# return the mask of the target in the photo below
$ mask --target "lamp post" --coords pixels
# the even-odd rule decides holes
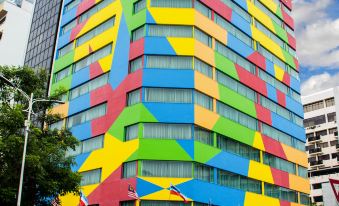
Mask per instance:
[[[14,88],[16,90],[20,92],[26,99],[29,103],[28,108],[28,113],[26,121],[25,119],[24,141],[24,145],[23,152],[21,169],[19,187],[18,191],[17,206],[21,206],[22,189],[24,172],[25,162],[26,153],[28,138],[29,129],[30,125],[30,119],[32,111],[33,104],[37,102],[48,102],[64,104],[65,102],[57,100],[36,99],[32,98],[35,96],[32,92],[30,96],[29,96],[12,82],[6,78],[4,76],[0,75],[0,79],[2,79],[7,84]]]

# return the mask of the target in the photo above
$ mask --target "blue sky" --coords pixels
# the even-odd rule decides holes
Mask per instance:
[[[300,64],[300,76],[302,84],[302,96],[338,85],[339,87],[339,0],[294,0],[293,15],[295,20],[297,43],[297,52]]]

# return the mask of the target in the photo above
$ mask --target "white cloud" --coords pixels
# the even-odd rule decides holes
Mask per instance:
[[[330,74],[326,72],[321,74],[312,76],[301,85],[301,94],[303,95],[307,95],[320,91],[337,86],[339,85],[339,73],[338,73],[334,75],[330,75]]]

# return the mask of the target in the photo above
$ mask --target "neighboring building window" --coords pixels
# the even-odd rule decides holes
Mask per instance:
[[[137,173],[137,161],[131,161],[133,162],[129,162],[123,163],[123,178],[127,178],[136,177]]]
[[[151,0],[151,6],[154,7],[159,7],[176,8],[192,8],[192,0]]]
[[[304,112],[307,113],[305,112],[310,112],[316,110],[324,108],[324,103],[323,101],[320,101],[316,102],[302,106],[304,107]]]
[[[70,42],[70,43],[63,47],[64,48],[59,49],[58,54],[58,58],[59,58],[63,56],[71,51],[72,51],[73,47],[73,42]]]
[[[212,47],[212,37],[207,34],[199,29],[198,28],[194,28],[194,38],[201,42],[202,43],[208,46],[208,47]]]
[[[260,162],[260,151],[257,149],[237,141],[231,139],[227,137],[221,135],[217,135],[217,144],[218,148],[224,151],[238,155],[245,158],[259,162]]]
[[[326,136],[327,134],[327,130],[320,130],[322,131],[318,131],[316,132],[316,136],[322,137],[320,136]]]
[[[193,27],[191,26],[170,25],[169,25],[148,25],[148,34],[149,36],[166,37],[192,37],[193,35]]]
[[[80,154],[87,153],[98,149],[103,148],[104,144],[104,135],[98,135],[100,136],[93,137],[89,139],[83,140],[79,143],[79,144],[75,149],[69,148],[68,149],[66,153],[66,156],[76,156]]]
[[[143,137],[145,138],[164,139],[191,139],[192,137],[192,126],[189,124],[172,124],[152,123],[144,123],[143,133]]]
[[[310,198],[308,194],[300,193],[300,204],[305,205],[310,205]]]
[[[334,106],[335,105],[335,101],[334,98],[330,98],[325,100],[326,106],[327,107]]]
[[[335,134],[333,133],[337,132],[337,128],[330,128],[329,130],[329,134]]]
[[[131,106],[135,104],[140,103],[141,99],[140,101],[141,96],[140,94],[141,90],[139,89],[132,91],[127,94],[127,106]]]
[[[130,61],[130,73],[132,73],[142,68],[143,68],[143,62],[142,57],[143,56],[139,57]]]
[[[331,113],[327,114],[328,123],[329,122],[337,121],[336,120],[336,112]]]
[[[210,77],[208,78],[213,78],[213,73],[212,66],[211,66],[208,64],[196,58],[194,58],[194,68],[197,72],[198,71],[206,76]]]
[[[308,119],[304,119],[304,127],[309,127],[319,125],[327,122],[326,121],[325,115],[321,115],[319,116],[313,117]]]
[[[213,146],[214,139],[213,134],[213,132],[207,130],[197,126],[195,126],[194,129],[194,140],[198,141],[202,143],[207,144],[211,146]]]
[[[91,171],[80,172],[80,174],[82,177],[80,184],[82,186],[94,184],[100,183],[101,177],[101,167],[100,169],[90,170]]]
[[[145,37],[145,26],[140,26],[142,27],[139,27],[132,31],[132,36],[131,34],[132,38],[132,42],[136,41],[144,37]]]
[[[298,166],[298,175],[302,177],[307,178],[308,176],[308,172],[307,168],[303,167],[299,165]]]
[[[298,202],[298,196],[297,192],[286,188],[275,185],[270,184],[266,183],[265,182],[265,187],[264,192],[265,190],[265,195],[268,196],[291,202]]]
[[[107,84],[108,82],[109,77],[109,73],[106,73],[94,79],[90,80],[90,81],[75,88],[74,88],[70,91],[70,95],[69,100],[72,100],[78,97],[88,93]]]
[[[58,129],[56,130],[61,130],[63,126],[63,122],[65,121],[61,120],[60,121],[53,123],[50,125],[49,124],[49,129],[51,130]]]
[[[262,189],[261,188],[261,181],[255,180],[244,176],[229,172],[221,170],[218,170],[218,176],[217,181],[218,179],[218,184],[228,187],[238,189],[245,191],[261,194]]]
[[[125,130],[125,141],[134,140],[132,139],[137,139],[138,137],[138,133],[139,129],[137,128],[139,128],[138,124],[134,124],[134,125],[127,126]]]
[[[196,91],[194,91],[194,103],[199,105],[209,110],[213,111],[213,98],[210,97],[200,92]]]
[[[55,74],[55,83],[65,78],[70,75],[72,70],[72,66],[68,66],[68,67],[56,73]]]
[[[150,102],[169,103],[192,103],[192,90],[190,89],[181,89],[163,88],[145,88],[145,102]]]
[[[323,202],[323,196],[315,196],[313,197],[314,201],[315,202]]]
[[[78,5],[81,1],[82,0],[74,0],[72,1],[66,5],[64,11],[65,13]]]
[[[212,10],[203,4],[199,1],[195,0],[194,5],[195,9],[208,18],[211,19],[212,15]]]
[[[274,168],[285,171],[289,173],[296,174],[296,167],[295,163],[293,163],[275,156],[267,153],[265,151],[264,155],[263,160],[264,158],[264,164],[266,164]]]
[[[233,121],[242,125],[250,129],[254,130],[258,130],[258,121],[254,118],[247,115],[219,101],[217,101],[217,113],[222,116]]]
[[[205,165],[197,163],[195,163],[194,166],[194,178],[208,182],[214,183],[214,169],[212,167]]]
[[[133,9],[134,13],[137,13],[142,10],[146,8],[146,0],[140,0],[136,2],[133,4]]]
[[[86,122],[97,118],[105,115],[106,113],[106,105],[107,105],[106,103],[95,107],[93,107],[88,110],[84,111],[72,116],[68,117],[67,126],[69,128],[73,127]]]
[[[312,188],[315,189],[321,189],[322,188],[322,184],[320,183],[315,183],[317,184],[312,184]]]
[[[169,161],[157,161],[146,160],[142,161],[142,176],[151,177],[167,177],[186,178],[191,178],[192,176],[192,163],[190,162]]]
[[[178,56],[146,56],[147,58],[147,68],[166,69],[192,69],[193,67],[192,62],[193,64],[193,59],[192,57]]]

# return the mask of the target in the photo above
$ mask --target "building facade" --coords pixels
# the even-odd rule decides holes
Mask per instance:
[[[36,3],[33,15],[27,47],[24,64],[32,68],[43,68],[51,71],[53,59],[54,59],[54,53],[59,25],[59,21],[61,9],[62,0],[40,0],[35,2]]]
[[[68,91],[61,96],[68,102],[53,109],[66,118],[49,126],[53,128],[67,127],[82,143],[74,150],[70,149],[68,155],[75,155],[78,164],[73,169],[82,175],[82,190],[91,205],[136,205],[149,206],[186,205],[180,197],[171,194],[169,189],[172,184],[179,189],[191,205],[240,205],[257,206],[308,205],[309,183],[307,176],[307,157],[305,151],[305,134],[303,126],[303,109],[300,99],[300,82],[298,76],[298,63],[295,56],[295,40],[293,32],[293,21],[290,15],[291,1],[267,0],[256,1],[228,0],[101,0],[64,0],[50,91],[52,93],[62,86]],[[64,205],[78,205],[79,196],[67,195],[60,198]],[[129,184],[135,188],[141,200],[136,200],[128,196]]]
[[[302,102],[304,106],[305,117],[304,124],[306,131],[306,135],[307,139],[306,144],[306,149],[308,152],[309,172],[311,187],[311,194],[312,202],[316,203],[319,205],[324,205],[324,195],[326,195],[324,191],[323,184],[328,185],[329,179],[330,178],[339,180],[339,173],[338,150],[339,146],[338,141],[338,119],[336,115],[339,110],[339,86],[331,89],[327,90],[307,96],[302,96]],[[332,206],[337,204],[328,204],[325,205]],[[334,197],[332,193],[328,196]]]
[[[24,0],[20,1],[0,0],[0,65],[17,66],[23,66],[24,62],[28,36],[30,27],[31,17],[33,11],[34,3],[30,0]]]

